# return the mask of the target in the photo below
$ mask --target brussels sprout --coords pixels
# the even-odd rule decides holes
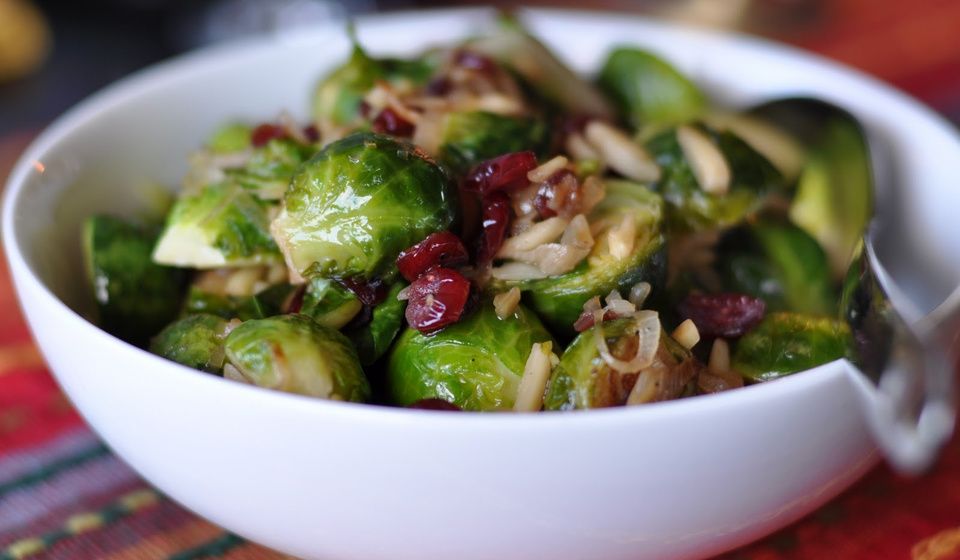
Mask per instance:
[[[225,343],[226,355],[230,365],[235,368],[244,381],[266,388],[329,399],[361,402],[369,399],[370,387],[361,369],[356,352],[346,337],[338,331],[320,325],[305,315],[281,315],[264,319],[247,321],[230,332]]]
[[[489,36],[472,40],[466,43],[467,47],[492,57],[518,75],[549,103],[556,105],[566,114],[590,115],[598,118],[612,120],[614,112],[604,95],[578,74],[571,70],[540,42],[529,34],[518,20],[508,15],[503,15],[499,20],[497,29]]]
[[[808,148],[809,156],[798,181],[796,194],[790,210],[791,220],[812,235],[825,249],[835,278],[842,278],[873,210],[873,180],[868,142],[862,126],[854,116],[839,107],[820,100],[808,98],[788,98],[771,102],[752,109],[752,113],[768,120],[797,137]]]
[[[261,199],[276,200],[282,197],[294,174],[302,163],[308,159],[316,151],[312,145],[305,145],[290,139],[272,139],[263,146],[255,149],[246,164],[242,168],[226,170],[226,175],[245,188],[251,190]]]
[[[156,238],[143,230],[118,218],[106,216],[92,216],[83,225],[83,249],[86,269],[98,310],[98,323],[105,331],[134,344],[141,345],[177,316],[183,286],[183,271],[159,265],[151,261],[151,254]]]
[[[373,59],[362,48],[355,44],[351,55],[347,62],[326,76],[317,87],[313,100],[313,117],[318,122],[349,130],[357,128],[363,124],[359,108],[364,95],[372,88],[378,80],[386,80],[393,83],[407,81],[413,84],[423,84],[432,76],[437,63],[431,56],[424,56],[416,60],[384,59]]]
[[[351,330],[346,333],[353,343],[364,366],[368,366],[374,363],[388,351],[393,341],[403,326],[405,302],[397,299],[397,295],[404,288],[405,284],[395,284],[390,290],[383,302],[373,308],[370,321],[365,325],[359,328]]]
[[[645,280],[657,289],[662,288],[665,278],[665,261],[664,238],[661,232],[662,202],[659,196],[639,184],[621,180],[606,180],[606,197],[592,211],[588,220],[592,225],[603,224],[595,236],[596,242],[589,256],[572,271],[558,276],[517,282],[493,281],[492,290],[498,293],[517,285],[525,294],[525,301],[547,324],[553,332],[564,335],[572,335],[574,323],[581,313],[584,303],[595,296],[605,296],[615,289],[625,294],[637,283]],[[631,214],[637,231],[633,248],[628,257],[619,259],[610,253],[608,239],[610,229],[621,224]]]
[[[767,304],[767,309],[774,311],[791,311],[816,315],[832,315],[836,310],[836,296],[826,255],[818,243],[803,230],[789,223],[762,221],[732,231],[723,238],[717,248],[718,269],[724,284],[724,291],[742,293],[763,299]]]
[[[296,288],[288,284],[277,284],[250,296],[219,295],[206,292],[196,286],[190,287],[184,306],[185,314],[210,314],[227,319],[236,318],[243,321],[264,318],[283,313],[283,306],[292,295]]]
[[[547,128],[542,120],[534,117],[512,117],[487,112],[477,111],[451,113],[445,117],[440,150],[440,159],[456,173],[463,173],[480,162],[503,154],[528,150],[539,152],[543,149],[548,138]]]
[[[240,152],[249,148],[251,144],[252,127],[242,123],[231,123],[218,128],[207,143],[207,148],[213,152],[221,154],[226,153]]]
[[[649,52],[634,48],[620,47],[610,53],[599,75],[599,85],[618,105],[622,114],[636,127],[648,125],[677,125],[696,119],[705,109],[706,99],[701,90],[671,65]]]
[[[309,316],[322,326],[339,329],[351,321],[363,307],[361,301],[352,292],[333,280],[322,278],[314,278],[309,281],[303,297],[300,313]]]
[[[780,312],[770,314],[754,329],[743,336],[738,342],[732,358],[732,368],[748,379],[755,381],[768,381],[820,365],[850,355],[850,330],[846,324],[830,318],[816,317],[794,313]]]
[[[672,129],[657,135],[647,143],[647,148],[655,157],[661,169],[661,177],[653,186],[654,190],[662,194],[667,205],[667,224],[671,231],[691,231],[732,226],[759,210],[764,204],[766,195],[784,189],[783,177],[764,157],[732,133],[727,131],[716,133],[708,129],[703,129],[721,152],[731,171],[730,190],[722,195],[708,193],[699,186],[690,164],[686,159],[678,139],[676,129]]]
[[[637,377],[636,373],[621,374],[610,368],[599,353],[594,332],[590,329],[578,335],[565,351],[559,363],[554,369],[547,387],[544,406],[545,410],[567,410],[597,408],[624,405]],[[680,397],[690,381],[694,379],[701,366],[693,357],[691,353],[661,330],[659,345],[652,366],[666,376],[660,380],[664,391],[653,400]],[[618,357],[628,357],[636,352],[637,338],[634,329],[634,318],[625,318],[603,322],[602,326],[604,335],[611,353]]]
[[[186,317],[168,325],[150,343],[150,352],[183,365],[206,372],[221,374],[224,362],[224,342],[228,333],[228,322],[224,318],[208,314],[197,314]]]
[[[282,257],[269,232],[268,206],[235,182],[223,182],[207,186],[198,193],[186,194],[177,201],[168,216],[165,228],[153,253],[154,261],[163,264],[204,269],[228,266],[243,266],[279,262]]]
[[[512,408],[527,358],[533,343],[550,341],[551,337],[535,315],[521,306],[517,308],[514,314],[502,320],[498,318],[491,301],[483,301],[475,312],[436,333],[428,336],[408,328],[401,334],[388,358],[387,371],[389,394],[394,404],[406,406],[423,399],[438,398],[457,405],[465,410],[488,411]]]
[[[273,223],[272,230],[286,257],[290,267],[307,277],[354,277],[390,279],[396,272],[395,260],[401,251],[417,243],[431,233],[448,229],[456,219],[458,206],[455,191],[440,168],[417,148],[387,136],[368,133],[358,133],[329,145],[301,167],[284,196],[285,207]]]

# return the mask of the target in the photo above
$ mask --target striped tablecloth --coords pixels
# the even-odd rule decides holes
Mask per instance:
[[[148,485],[111,452],[84,424],[47,372],[19,312],[4,263],[0,268],[0,559],[198,559],[202,558],[273,559],[286,557],[242,539],[190,513]],[[723,560],[847,559],[872,560],[911,558],[918,560],[960,560],[960,438],[949,446],[936,470],[918,480],[903,480],[881,465],[845,494],[800,522],[764,540],[724,556]],[[960,2],[953,0],[876,1],[872,0],[844,0],[825,4],[835,12],[816,32],[797,33],[785,38],[867,70],[906,89],[954,118],[960,117]],[[5,177],[12,161],[29,140],[31,133],[0,139],[0,178]]]

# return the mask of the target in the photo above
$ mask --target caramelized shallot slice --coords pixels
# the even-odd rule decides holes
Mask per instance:
[[[620,373],[633,373],[649,366],[653,361],[659,346],[661,326],[657,312],[648,310],[643,310],[636,313],[633,318],[635,322],[634,329],[638,339],[636,355],[628,361],[621,360],[613,356],[610,351],[603,333],[602,321],[596,321],[593,330],[595,344],[601,357],[610,368]]]

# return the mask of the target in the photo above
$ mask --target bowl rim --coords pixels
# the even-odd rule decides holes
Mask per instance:
[[[760,383],[717,394],[653,403],[640,407],[614,407],[569,413],[505,414],[447,414],[442,411],[401,408],[375,404],[338,402],[257,387],[207,374],[162,358],[108,334],[58,298],[29,265],[20,246],[14,219],[25,186],[37,163],[66,138],[105,111],[182,72],[267,50],[282,44],[312,39],[321,33],[342,30],[342,22],[328,22],[309,29],[243,39],[201,48],[152,64],[111,83],[80,101],[47,125],[18,158],[6,182],[0,214],[3,246],[22,311],[27,307],[20,283],[25,283],[74,328],[82,329],[127,357],[166,371],[173,383],[209,383],[211,390],[230,391],[315,413],[328,413],[358,421],[394,419],[431,426],[437,424],[437,414],[444,418],[439,427],[454,424],[493,428],[509,424],[510,429],[532,428],[559,423],[586,428],[646,418],[660,417],[719,408],[747,406],[754,400],[769,400],[832,383],[856,369],[844,358],[768,383]],[[640,15],[584,9],[524,8],[520,17],[549,20],[560,17],[585,17],[601,25],[626,19],[629,24],[710,41],[730,42],[814,65],[821,69],[840,73],[870,89],[894,96],[896,102],[924,115],[930,121],[951,130],[960,148],[960,134],[939,114],[903,92],[867,74],[814,53],[771,40],[735,32],[712,30],[659,21]],[[401,26],[406,18],[420,20],[444,17],[489,18],[497,12],[491,8],[466,7],[392,11],[356,17],[355,24],[361,37],[366,27],[378,25]]]

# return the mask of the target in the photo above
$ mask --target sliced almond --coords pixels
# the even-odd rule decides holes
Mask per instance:
[[[684,156],[691,167],[698,184],[703,191],[715,195],[724,195],[729,191],[731,179],[731,170],[725,158],[719,149],[704,133],[697,129],[689,126],[682,126],[677,129],[677,139],[683,152]]]

